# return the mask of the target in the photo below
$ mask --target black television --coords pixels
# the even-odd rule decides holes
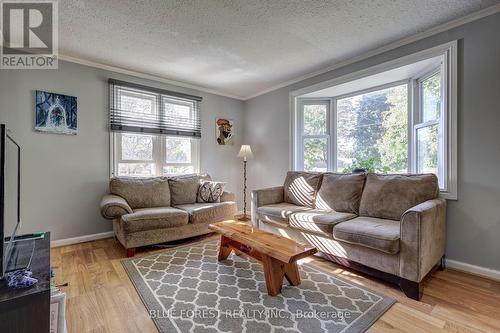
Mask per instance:
[[[5,124],[0,124],[0,220],[0,239],[2,244],[0,246],[0,278],[2,278],[8,271],[12,269],[10,262],[15,245],[15,237],[20,225],[20,175],[21,148],[14,139],[11,132],[8,129]]]

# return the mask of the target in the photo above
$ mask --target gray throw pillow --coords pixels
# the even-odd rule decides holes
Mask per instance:
[[[426,201],[434,199],[439,196],[439,187],[438,178],[433,174],[391,174],[387,175],[377,174],[368,174],[361,199],[359,211],[359,216],[374,217],[399,221],[406,210]]]
[[[314,208],[317,192],[322,180],[322,174],[311,172],[289,171],[287,174],[284,184],[284,201],[296,205]]]
[[[200,203],[211,203],[220,202],[220,198],[224,190],[226,183],[221,182],[209,181],[202,181],[199,188],[197,200]]]
[[[169,183],[171,195],[171,203],[173,206],[185,204],[192,204],[196,203],[200,184],[204,180],[210,180],[210,176],[204,174],[200,175],[196,174],[191,174],[185,175],[176,176],[169,178]]]
[[[166,177],[142,178],[136,178],[118,177],[111,179],[109,185],[111,194],[117,195],[125,199],[132,209],[142,208],[163,207],[167,207],[171,205],[171,192],[168,181]]]
[[[365,181],[366,177],[365,173],[350,174],[324,173],[320,188],[316,198],[316,208],[327,210],[333,210],[338,212],[353,213],[359,215],[359,207]]]

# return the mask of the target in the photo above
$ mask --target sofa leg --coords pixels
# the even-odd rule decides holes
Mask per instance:
[[[438,268],[438,270],[443,271],[446,267],[446,259],[445,255],[443,255],[440,260]]]
[[[420,283],[401,278],[399,284],[401,289],[407,297],[408,297],[415,300],[420,301],[421,297],[422,297],[423,291],[422,283]]]
[[[125,249],[127,250],[127,257],[133,257],[135,256],[136,248],[129,248]]]

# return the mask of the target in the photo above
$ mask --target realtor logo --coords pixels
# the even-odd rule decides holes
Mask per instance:
[[[0,64],[0,69],[57,69],[58,65],[57,1],[41,1],[37,2],[19,1],[1,1],[1,11],[2,45],[0,55],[1,59]]]

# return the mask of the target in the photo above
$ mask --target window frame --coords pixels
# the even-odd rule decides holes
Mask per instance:
[[[458,42],[455,40],[448,43],[443,44],[361,70],[290,92],[290,170],[301,170],[299,161],[303,160],[303,154],[298,151],[301,143],[297,129],[300,125],[298,120],[302,117],[300,101],[305,99],[302,95],[313,93],[320,90],[353,81],[432,58],[441,58],[442,103],[441,108],[442,145],[443,153],[444,189],[441,190],[440,197],[451,200],[457,200],[458,196],[457,179],[457,111],[458,91],[457,87],[458,73]],[[419,94],[415,93],[416,76],[409,78],[408,93],[409,110],[408,115],[408,162],[409,172],[416,170],[416,133],[415,126],[424,126],[418,123],[417,105]],[[337,128],[332,126],[331,147],[337,144]],[[331,112],[336,119],[337,113],[335,100],[332,104]],[[335,146],[335,152],[329,152],[330,155],[335,155],[330,160],[336,159],[337,155]],[[327,170],[337,170],[336,163]],[[422,77],[425,73],[419,73],[418,77]],[[355,95],[360,93],[354,91]],[[343,96],[334,97],[338,99]],[[327,99],[316,97],[316,99]]]
[[[301,155],[299,159],[300,163],[300,167],[303,171],[304,167],[304,150],[303,150],[305,139],[326,139],[327,143],[327,170],[330,170],[332,163],[332,155],[331,157],[332,145],[331,135],[332,127],[332,117],[331,113],[332,107],[332,98],[309,98],[307,99],[302,99],[298,100],[300,113],[298,124],[298,133],[300,133],[300,144],[302,148],[299,150],[300,156]],[[305,105],[325,105],[327,109],[326,114],[326,123],[325,134],[315,134],[313,135],[304,133],[304,113],[303,113]]]
[[[117,144],[115,148],[116,149],[116,153],[119,158],[117,158],[118,163],[154,163],[157,159],[155,152],[157,151],[157,146],[159,142],[158,138],[153,135],[149,134],[145,134],[132,132],[120,132],[116,133],[115,131],[116,134],[120,134],[115,137],[116,138],[116,142]],[[152,136],[152,159],[150,160],[132,160],[122,159],[121,156],[123,156],[122,151],[122,134],[138,135],[145,136]]]
[[[193,166],[193,173],[200,173],[200,144],[201,140],[191,137],[170,136],[166,135],[161,137],[161,143],[160,147],[161,153],[161,159],[162,163],[160,168],[162,171],[161,175],[180,175],[178,174],[164,174],[162,169],[169,166],[176,167],[182,167]],[[189,139],[191,146],[191,163],[183,163],[177,162],[175,163],[171,162],[167,162],[167,146],[166,142],[168,138],[179,139]]]
[[[413,172],[418,172],[418,156],[419,146],[417,132],[422,129],[437,126],[440,139],[438,142],[438,177],[442,174],[443,186],[442,191],[446,193],[448,190],[449,180],[446,171],[448,168],[448,159],[446,158],[448,146],[447,142],[448,138],[447,127],[447,115],[445,111],[445,105],[447,102],[446,93],[447,83],[445,72],[445,64],[442,60],[440,64],[414,77],[412,81],[413,86],[414,100],[413,107],[414,119],[412,131],[412,158],[413,162],[412,169]],[[440,73],[440,80],[442,101],[439,112],[439,119],[433,119],[423,122],[423,99],[424,97],[422,83],[433,76]]]
[[[334,146],[333,156],[334,162],[333,166],[330,170],[337,172],[338,168],[337,162],[337,156],[338,152],[337,147],[338,134],[337,125],[337,104],[338,100],[365,94],[391,88],[407,84],[408,107],[409,111],[407,116],[408,118],[408,124],[412,124],[411,123],[412,119],[412,113],[410,109],[410,104],[412,99],[411,90],[411,80],[406,79],[404,80],[399,80],[376,86],[351,92],[346,94],[339,95],[332,98],[333,108],[333,124],[332,131],[334,131],[333,138],[335,143]],[[411,129],[409,125],[407,134],[408,140],[408,157],[407,172],[410,172],[411,168],[411,143],[410,145],[411,135],[410,136]]]
[[[139,133],[139,132],[124,131],[120,132],[116,131],[110,131],[110,177],[118,176],[118,166],[120,163],[129,164],[138,164],[145,163],[154,164],[155,173],[152,177],[167,175],[162,172],[164,168],[170,166],[177,167],[192,166],[195,173],[199,172],[200,168],[200,138],[184,136],[177,136],[165,134]],[[152,136],[152,160],[130,160],[122,159],[122,134]],[[165,96],[145,93],[136,93],[132,91],[118,89],[118,99],[121,106],[122,95],[129,96],[135,98],[142,98],[151,101],[152,105],[152,116],[160,116],[161,113],[165,113],[165,104],[173,104],[189,107],[189,115],[192,119],[195,112],[193,103],[185,101],[176,101]],[[189,139],[191,144],[191,163],[168,163],[167,160],[166,142],[167,138],[180,138]],[[144,176],[132,176],[129,177],[146,177]],[[176,174],[167,174],[170,175],[178,175]]]
[[[110,177],[118,177],[118,166],[120,163],[131,164],[149,163],[154,164],[155,174],[149,177],[170,176],[181,175],[180,173],[170,174],[163,173],[163,169],[170,166],[175,167],[187,167],[192,166],[194,174],[200,172],[200,147],[201,141],[199,138],[154,134],[130,132],[110,132]],[[152,160],[127,160],[121,159],[122,154],[121,139],[123,134],[152,136],[153,142]],[[166,159],[166,142],[167,138],[181,139],[189,139],[191,144],[191,163],[168,163]],[[128,175],[122,177],[148,177],[146,176],[140,176]]]
[[[157,116],[159,115],[161,111],[158,107],[158,96],[147,92],[140,93],[135,91],[118,88],[118,92],[119,92],[118,98],[120,106],[121,107],[122,100],[122,96],[127,96],[133,98],[141,99],[141,98],[145,100],[151,101],[152,105],[152,111],[151,115]],[[146,97],[147,95],[147,98],[143,98]]]

